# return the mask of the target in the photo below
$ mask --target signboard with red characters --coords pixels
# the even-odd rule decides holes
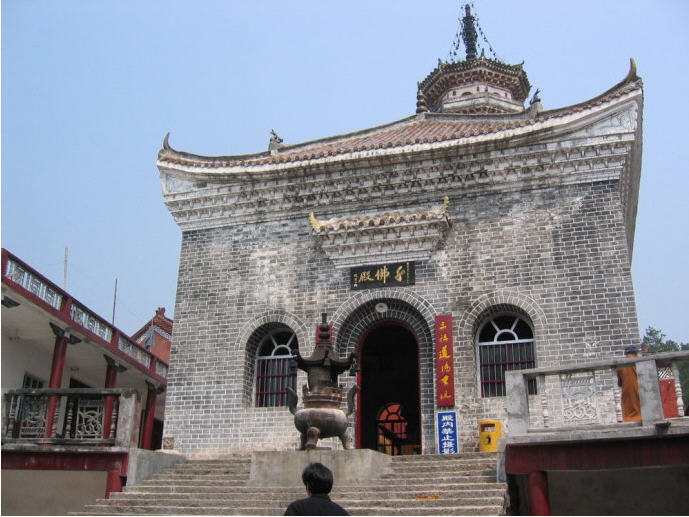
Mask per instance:
[[[452,329],[452,315],[443,315],[435,317],[436,366],[436,404],[440,407],[450,407],[455,405],[454,378],[453,338]]]

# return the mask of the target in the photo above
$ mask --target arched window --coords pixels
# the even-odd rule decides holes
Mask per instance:
[[[295,390],[296,384],[296,369],[290,366],[290,361],[298,347],[296,335],[290,328],[280,327],[272,330],[262,338],[257,348],[256,369],[256,407],[271,407],[287,405],[287,386]]]
[[[528,322],[522,317],[516,314],[504,313],[492,315],[481,324],[477,333],[477,357],[480,373],[481,395],[485,397],[504,396],[506,392],[505,387],[505,371],[530,368],[535,367],[533,330]],[[529,381],[529,393],[535,393],[535,382]]]

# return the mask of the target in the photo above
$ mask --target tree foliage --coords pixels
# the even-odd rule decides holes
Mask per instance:
[[[641,342],[642,350],[645,355],[652,355],[657,353],[689,350],[689,343],[679,343],[670,339],[666,339],[666,335],[660,330],[650,326],[646,330]],[[689,408],[689,360],[682,360],[677,362],[682,390],[684,408]]]

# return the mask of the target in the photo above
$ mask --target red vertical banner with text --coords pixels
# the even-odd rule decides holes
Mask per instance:
[[[452,315],[443,315],[435,317],[436,367],[436,405],[442,407],[455,406],[454,369],[453,340],[452,327]]]

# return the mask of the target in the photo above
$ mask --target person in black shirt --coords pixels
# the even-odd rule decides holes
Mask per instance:
[[[347,511],[335,502],[331,501],[328,495],[332,489],[333,481],[333,476],[331,470],[319,462],[308,464],[301,475],[309,497],[293,501],[287,508],[284,514],[286,516],[299,516],[303,515],[324,516],[349,515]]]

